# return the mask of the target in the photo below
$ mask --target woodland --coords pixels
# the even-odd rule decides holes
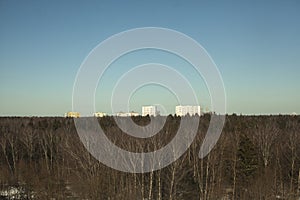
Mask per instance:
[[[93,157],[85,148],[79,138],[72,118],[54,117],[0,117],[0,199],[69,199],[142,200],[179,200],[250,199],[293,199],[298,200],[300,196],[300,116],[276,115],[260,116],[226,115],[225,125],[217,143],[209,154],[201,160],[198,153],[208,128],[212,114],[204,114],[200,119],[197,134],[190,147],[181,157],[171,164],[159,170],[146,173],[128,173],[115,170],[103,164]],[[124,133],[117,125],[112,116],[97,118],[106,135],[115,145],[132,152],[146,152],[161,148],[169,142],[176,135],[182,117],[168,115],[163,128],[155,136],[145,139],[137,139]],[[136,124],[144,126],[150,123],[150,117],[131,117]],[[192,120],[192,116],[185,116]]]

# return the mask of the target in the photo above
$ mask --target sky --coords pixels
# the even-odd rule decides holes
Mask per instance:
[[[219,70],[223,80],[226,93],[227,112],[240,114],[279,114],[300,113],[300,22],[300,2],[296,0],[248,1],[106,1],[73,1],[69,0],[59,1],[30,1],[0,0],[0,116],[63,116],[64,113],[72,110],[72,95],[74,82],[80,66],[92,50],[101,42],[113,35],[130,29],[146,27],[161,27],[175,30],[185,34],[192,38],[204,47],[215,63]],[[95,107],[97,111],[112,112],[110,106],[110,95],[119,77],[138,64],[160,61],[172,66],[187,78],[193,87],[200,105],[205,109],[210,109],[210,96],[202,77],[194,74],[191,70],[191,66],[183,60],[165,52],[154,50],[141,50],[143,51],[130,53],[116,61],[103,76],[99,83],[95,96]],[[157,104],[163,105],[167,113],[174,113],[174,107],[178,102],[174,93],[158,85],[147,85],[136,90],[128,101],[130,110],[141,112],[141,105]]]

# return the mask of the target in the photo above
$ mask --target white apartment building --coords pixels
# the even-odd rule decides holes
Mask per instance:
[[[96,117],[102,117],[107,116],[107,114],[103,112],[95,112],[94,115]]]
[[[155,106],[142,106],[142,116],[148,116],[146,115],[152,116],[156,116],[158,112],[157,107]]]
[[[201,113],[201,109],[200,106],[192,106],[188,105],[184,106],[181,105],[177,106],[176,106],[175,110],[175,114],[178,116],[184,116],[188,114],[191,116],[198,114],[200,117]]]
[[[135,112],[131,111],[133,112],[124,113],[126,112],[120,112],[116,114],[116,116],[121,117],[126,117],[139,116],[139,113]]]
[[[65,117],[72,118],[79,118],[80,117],[80,113],[78,112],[67,112],[66,114],[65,112]]]

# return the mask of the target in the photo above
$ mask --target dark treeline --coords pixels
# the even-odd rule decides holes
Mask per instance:
[[[234,115],[226,116],[226,122],[220,139],[209,155],[202,159],[198,159],[198,153],[203,139],[207,130],[211,116],[207,114],[200,118],[198,134],[187,152],[176,161],[170,165],[160,170],[143,174],[119,172],[104,165],[92,157],[83,146],[76,131],[73,119],[56,117],[0,117],[0,191],[6,191],[9,187],[21,188],[27,199],[149,199],[161,200],[166,199],[199,199],[203,200],[214,199],[298,199],[300,195],[300,116],[238,116]],[[99,122],[108,137],[117,145],[128,150],[137,152],[154,150],[166,145],[175,135],[180,123],[181,117],[168,116],[166,123],[161,131],[156,135],[145,140],[133,138],[123,133],[111,117],[98,118]],[[149,123],[149,117],[133,117],[134,121],[141,126]],[[1,192],[0,197],[6,198]]]

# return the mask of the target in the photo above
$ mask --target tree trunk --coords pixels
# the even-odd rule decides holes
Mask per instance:
[[[237,164],[237,156],[235,152],[235,156],[233,170],[233,184],[232,195],[232,199],[234,200],[235,198],[236,184],[237,170],[236,168]]]
[[[175,164],[173,165],[172,174],[170,186],[169,200],[172,200],[173,198],[173,189],[175,178],[175,174],[176,168]]]
[[[149,189],[148,200],[151,200],[152,199],[152,195],[153,181],[153,173],[155,172],[151,171],[150,174],[150,178]]]
[[[161,200],[162,199],[161,192],[161,168],[158,172],[158,200]]]

